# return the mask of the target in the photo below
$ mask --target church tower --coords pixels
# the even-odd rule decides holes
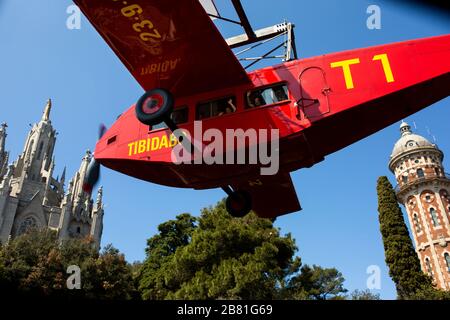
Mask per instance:
[[[99,187],[96,203],[91,199],[91,195],[85,192],[82,187],[90,161],[92,160],[92,155],[88,149],[82,160],[80,168],[70,182],[68,190],[63,202],[63,210],[60,222],[60,235],[61,239],[90,237],[99,249],[103,226],[103,206],[102,202],[103,188]]]
[[[36,182],[47,182],[51,177],[50,171],[52,171],[53,155],[56,139],[56,130],[53,129],[50,118],[50,114],[52,106],[51,100],[49,99],[46,105],[40,122],[33,125],[29,133],[25,143],[24,150],[15,164],[14,178],[24,178]],[[18,193],[20,190],[16,190]]]
[[[389,168],[395,175],[397,182],[396,193],[399,202],[405,206],[415,244],[416,252],[419,258],[422,270],[431,276],[435,285],[444,290],[450,290],[450,176],[446,174],[442,163],[444,156],[443,152],[436,146],[423,137],[412,132],[410,127],[407,123],[403,122],[400,127],[401,136],[395,145],[390,158]]]
[[[23,151],[15,162],[8,166],[8,154],[5,150],[6,130],[6,124],[1,125],[0,130],[0,242],[5,243],[11,238],[17,237],[32,227],[41,228],[47,228],[57,231],[60,239],[81,238],[90,237],[98,249],[100,246],[104,216],[102,200],[103,189],[99,189],[96,202],[92,200],[91,195],[86,193],[82,189],[82,183],[92,156],[90,152],[86,152],[79,169],[70,183],[66,193],[65,188],[66,168],[64,168],[61,178],[54,178],[55,161],[54,154],[57,133],[53,128],[50,118],[52,103],[49,99],[46,104],[40,121],[33,125],[27,137]]]

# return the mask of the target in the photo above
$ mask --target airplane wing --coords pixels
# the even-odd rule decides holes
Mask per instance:
[[[163,88],[170,91],[176,96],[190,95],[200,92],[224,88],[249,82],[247,74],[198,0],[135,0],[131,1],[111,0],[74,0],[84,14],[144,89]]]
[[[301,210],[301,207],[289,173],[281,173],[271,176],[259,176],[249,181],[232,185],[233,189],[238,190],[240,189],[248,191],[252,197],[252,201],[253,209],[259,217],[266,218],[271,218]]]

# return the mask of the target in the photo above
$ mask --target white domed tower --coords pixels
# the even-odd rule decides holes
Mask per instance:
[[[389,168],[395,175],[398,184],[396,190],[398,200],[405,206],[415,244],[417,254],[421,263],[422,270],[431,276],[436,286],[445,290],[450,290],[450,176],[446,175],[442,163],[444,155],[435,144],[430,143],[427,139],[412,132],[410,126],[404,122],[400,126],[401,137],[395,145],[390,158]]]

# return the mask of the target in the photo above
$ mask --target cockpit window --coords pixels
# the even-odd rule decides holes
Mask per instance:
[[[246,97],[246,108],[252,108],[261,106],[268,105],[284,101],[289,100],[288,95],[288,90],[286,84],[281,84],[269,87],[265,87],[261,89],[258,89],[247,92]]]

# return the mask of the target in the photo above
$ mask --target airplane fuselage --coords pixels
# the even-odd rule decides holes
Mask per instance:
[[[226,136],[227,130],[253,130],[257,133],[277,129],[279,136],[279,171],[288,172],[314,165],[326,156],[347,146],[450,95],[450,35],[441,36],[342,52],[288,62],[248,73],[250,84],[176,98],[175,110],[183,109],[184,121],[178,125],[192,134],[195,141],[201,139],[199,146],[207,146],[208,142],[202,134],[194,136],[195,126],[201,123],[202,133],[210,129],[216,129]],[[238,181],[249,181],[258,175],[263,164],[174,164],[172,152],[179,142],[168,128],[151,128],[137,121],[133,105],[123,113],[97,144],[94,157],[106,167],[140,179],[168,186],[200,189],[220,187]],[[269,103],[258,105],[248,100],[253,93],[280,87],[287,88],[286,97]],[[203,106],[208,103],[233,98],[236,111],[230,113],[214,111],[217,105],[211,104],[210,114],[202,114]],[[236,152],[236,146],[224,145],[225,152]],[[246,143],[245,148],[250,148],[251,144]]]

